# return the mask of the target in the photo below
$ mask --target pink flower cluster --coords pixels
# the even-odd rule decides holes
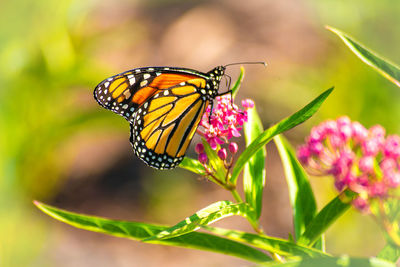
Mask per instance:
[[[236,143],[228,141],[232,138],[241,136],[240,131],[242,128],[243,123],[247,121],[247,109],[254,107],[254,103],[252,100],[248,99],[242,101],[243,110],[239,109],[236,105],[232,103],[231,96],[230,94],[219,96],[216,97],[216,103],[214,106],[211,115],[211,106],[208,106],[200,123],[204,130],[202,132],[199,128],[197,133],[200,133],[210,145],[213,150],[219,149],[217,153],[219,157],[224,161],[227,157],[227,151],[225,148],[221,148],[221,145],[228,144],[228,150],[234,155],[237,151],[238,147]],[[199,155],[199,161],[205,164],[207,161],[207,157],[201,144],[196,145],[196,151]]]
[[[297,152],[298,159],[306,166],[308,171],[315,175],[333,175],[335,180],[335,186],[339,192],[347,188],[359,194],[353,202],[353,206],[364,212],[368,212],[370,206],[374,200],[381,200],[393,196],[394,190],[400,186],[400,137],[396,135],[390,135],[385,138],[385,129],[379,124],[367,129],[358,122],[352,122],[348,117],[344,116],[334,120],[328,120],[313,128],[306,140],[306,144],[300,147]]]

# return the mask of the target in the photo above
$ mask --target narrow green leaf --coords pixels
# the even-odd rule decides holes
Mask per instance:
[[[395,84],[400,88],[400,68],[396,65],[388,60],[383,58],[370,49],[364,46],[349,36],[345,33],[339,30],[329,26],[326,26],[326,28],[340,37],[345,44],[349,47],[351,51],[365,63],[371,67],[376,71],[382,75],[387,79]]]
[[[242,82],[244,78],[244,76],[245,70],[243,66],[241,66],[240,69],[240,73],[235,83],[231,89],[233,99],[235,98],[240,88]]]
[[[316,203],[313,192],[306,173],[297,159],[294,151],[287,140],[281,135],[274,136],[274,141],[276,145],[282,161],[289,192],[290,202],[292,207],[295,232],[295,237],[297,241],[305,230],[306,227],[314,217],[317,211]]]
[[[289,256],[312,257],[329,257],[329,255],[319,250],[299,245],[283,239],[273,237],[269,237],[264,235],[260,235],[244,232],[236,230],[230,230],[219,228],[207,226],[203,226],[201,227],[211,232],[228,238],[232,240],[245,243],[267,251],[271,253],[276,253],[283,256]]]
[[[376,258],[354,258],[347,256],[340,256],[342,257],[320,258],[314,258],[298,259],[283,263],[278,263],[274,262],[268,263],[264,263],[257,266],[288,267],[395,267],[395,264]]]
[[[262,208],[262,201],[263,189],[265,185],[265,181],[266,171],[265,167],[266,149],[264,146],[262,149],[258,150],[248,161],[245,166],[243,176],[243,183],[246,202],[255,210],[257,220],[260,217]],[[244,134],[246,143],[246,147],[254,140],[264,131],[262,123],[259,117],[255,107],[248,110],[248,122],[244,123]]]
[[[197,160],[187,157],[185,157],[182,162],[178,165],[181,168],[186,169],[194,173],[201,175],[205,175],[205,170],[202,164]]]
[[[387,260],[393,262],[397,262],[400,256],[400,247],[390,243],[387,243],[384,248],[380,251],[377,257],[381,259]]]
[[[209,163],[213,168],[215,172],[214,175],[221,181],[225,181],[227,173],[226,174],[226,169],[224,166],[224,162],[218,156],[216,151],[212,149],[205,139],[202,138],[202,142],[204,146],[205,153],[207,154]]]
[[[220,201],[215,203],[214,203],[199,211],[175,225],[156,234],[142,241],[149,241],[158,240],[176,237],[197,230],[199,227],[199,225],[207,225],[227,217],[235,215],[241,215],[239,216],[254,218],[254,211],[245,203],[236,204],[232,202],[228,201]]]
[[[287,117],[265,131],[254,140],[243,152],[239,157],[233,169],[232,174],[230,180],[232,184],[236,184],[236,181],[241,171],[244,167],[247,162],[256,152],[267,144],[274,136],[290,129],[307,120],[318,110],[321,105],[329,95],[333,89],[332,87],[324,92],[316,98],[303,108],[289,117]]]
[[[307,226],[304,232],[298,240],[298,244],[310,246],[314,244],[318,239],[327,229],[330,225],[334,222],[346,211],[351,207],[350,203],[355,194],[349,191],[344,191],[327,204],[315,217]]]
[[[136,222],[132,222],[113,220],[92,216],[83,215],[63,210],[35,201],[35,205],[46,214],[60,221],[78,228],[110,235],[135,240],[142,240],[168,228],[164,226]],[[152,241],[149,243],[203,250],[234,256],[257,263],[270,261],[271,258],[258,250],[246,245],[227,239],[204,233],[193,232],[185,235],[165,240],[160,240]]]

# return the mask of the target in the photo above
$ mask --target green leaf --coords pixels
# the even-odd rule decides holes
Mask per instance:
[[[367,48],[349,36],[345,33],[339,30],[329,26],[326,26],[327,29],[339,36],[342,40],[350,49],[354,53],[365,63],[371,67],[376,71],[382,75],[387,79],[395,84],[400,87],[400,67],[376,54],[375,52],[368,48]]]
[[[46,214],[58,220],[78,228],[124,238],[135,240],[142,240],[168,228],[164,226],[144,223],[113,220],[92,216],[83,215],[63,210],[35,201],[35,205]],[[258,250],[246,245],[227,239],[204,233],[191,232],[185,235],[165,240],[150,241],[149,243],[203,250],[234,256],[254,262],[263,262],[270,261],[271,258]]]
[[[293,260],[288,262],[282,263],[278,263],[274,262],[261,264],[257,266],[263,266],[286,267],[395,267],[395,264],[380,259],[374,258],[353,258],[346,256],[340,256],[342,257],[320,258],[312,258]]]
[[[248,244],[267,251],[271,253],[275,253],[284,256],[316,257],[329,257],[329,255],[319,250],[299,245],[283,239],[273,237],[269,237],[264,235],[260,235],[244,232],[236,230],[230,230],[219,228],[207,226],[203,226],[201,227],[216,234],[221,235],[230,239],[240,242]]]
[[[185,157],[182,162],[178,165],[181,168],[186,169],[192,172],[203,176],[204,174],[205,176],[205,170],[202,164],[197,160],[187,157]]]
[[[290,201],[292,207],[295,232],[295,237],[297,241],[305,230],[306,227],[314,217],[317,211],[316,203],[313,192],[306,173],[297,159],[294,151],[287,140],[281,135],[274,136],[274,141],[276,145],[282,161],[288,186]]]
[[[271,127],[265,131],[254,140],[243,152],[239,157],[233,169],[232,174],[230,180],[232,184],[236,184],[237,179],[241,171],[250,158],[260,149],[266,145],[274,136],[290,129],[307,120],[318,110],[321,105],[329,95],[333,89],[332,87],[324,92],[299,111],[288,117],[282,120],[278,123]]]
[[[215,171],[214,174],[220,181],[225,181],[227,173],[226,174],[226,169],[224,166],[224,161],[219,158],[216,151],[212,149],[205,139],[202,138],[202,142],[204,146],[205,153],[207,154],[209,163]]]
[[[263,189],[265,185],[265,181],[266,171],[265,167],[266,149],[264,146],[262,149],[258,150],[248,161],[245,166],[243,176],[243,183],[246,202],[255,210],[257,220],[261,214]],[[244,134],[247,147],[258,136],[264,131],[262,123],[259,117],[255,107],[248,110],[248,122],[244,123]]]
[[[336,197],[331,201],[317,214],[313,220],[309,223],[304,232],[298,240],[298,244],[310,246],[316,242],[319,237],[325,232],[330,225],[334,222],[346,211],[351,207],[350,203],[355,194],[350,191],[344,191]]]
[[[231,89],[232,95],[233,100],[236,96],[240,88],[242,82],[244,78],[245,69],[242,65],[240,68],[240,73],[235,83]]]
[[[384,248],[380,251],[377,257],[381,259],[387,260],[392,262],[396,262],[399,259],[400,255],[400,247],[390,243],[387,243]]]
[[[227,217],[235,215],[241,215],[239,216],[254,218],[254,211],[245,203],[236,204],[229,201],[220,201],[215,203],[214,203],[203,209],[199,211],[175,225],[156,234],[142,241],[150,241],[171,238],[185,234],[197,230],[199,227],[199,225],[207,225]]]

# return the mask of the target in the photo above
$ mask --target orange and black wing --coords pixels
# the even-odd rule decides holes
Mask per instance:
[[[131,135],[130,140],[137,156],[150,166],[159,169],[170,169],[176,167],[182,160],[209,102],[199,91],[206,86],[206,79],[199,77],[177,84],[158,92],[149,99],[138,109],[134,115],[134,121],[131,125]]]
[[[162,67],[151,67],[149,68],[139,68],[124,72],[111,77],[103,81],[97,85],[94,91],[94,97],[100,105],[126,118],[131,123],[133,123],[133,116],[139,108],[145,104],[151,97],[165,90],[186,82],[186,81],[201,78],[201,73],[186,69]]]

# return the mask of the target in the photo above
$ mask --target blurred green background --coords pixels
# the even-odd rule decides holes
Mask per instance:
[[[82,231],[60,223],[42,214],[32,204],[33,198],[74,211],[119,219],[171,224],[215,201],[232,198],[228,193],[184,170],[156,171],[146,166],[134,156],[129,143],[129,127],[125,120],[99,107],[91,95],[97,83],[109,76],[135,67],[165,65],[186,67],[206,71],[218,65],[241,61],[267,60],[269,67],[247,66],[245,79],[238,97],[254,98],[266,127],[297,110],[331,85],[337,88],[315,117],[286,134],[294,145],[299,144],[312,126],[323,120],[345,114],[369,127],[378,123],[383,125],[389,133],[400,133],[400,90],[357,59],[336,36],[324,29],[326,24],[343,30],[392,61],[400,63],[400,26],[399,22],[400,2],[391,0],[372,1],[358,0],[348,1],[342,0],[216,1],[151,0],[85,1],[67,0],[49,1],[7,0],[2,2],[0,13],[0,223],[0,266],[167,266],[218,266],[222,265],[241,266],[248,263],[227,256],[175,248],[150,245]],[[353,256],[373,256],[383,247],[384,241],[378,228],[371,219],[349,210],[327,233],[327,250],[335,254],[349,254]],[[281,166],[274,146],[268,146],[267,179],[262,224],[268,234],[285,237],[292,228],[290,207]],[[331,180],[314,178],[312,182],[321,207],[335,195]],[[231,217],[220,225],[249,229],[245,220]],[[239,69],[233,66],[228,72],[234,78]],[[188,155],[194,155],[192,147]]]

